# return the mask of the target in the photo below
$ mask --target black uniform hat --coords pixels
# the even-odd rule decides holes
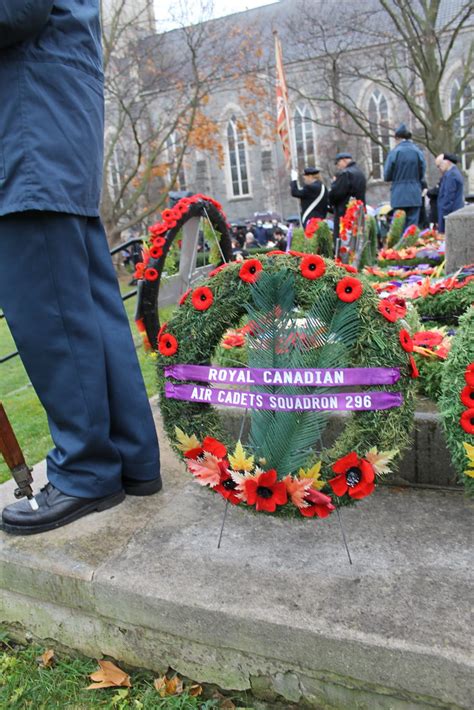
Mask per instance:
[[[305,167],[303,173],[305,175],[314,175],[320,173],[321,171],[319,168],[311,166],[307,167]]]
[[[348,152],[341,152],[335,155],[335,163],[342,159],[352,159],[352,154]]]
[[[411,133],[404,123],[401,123],[399,127],[396,129],[395,133],[395,137],[398,138],[407,139],[411,138],[412,134]]]
[[[458,163],[458,156],[454,155],[456,154],[448,153],[444,153],[443,156],[444,159],[456,164]]]

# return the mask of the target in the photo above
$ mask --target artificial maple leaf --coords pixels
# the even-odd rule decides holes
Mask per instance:
[[[212,488],[220,483],[221,471],[219,467],[219,459],[207,452],[205,452],[199,461],[189,460],[186,462],[188,468],[195,477],[200,485],[204,486],[208,485]]]
[[[246,456],[245,452],[241,443],[239,439],[237,444],[233,455],[229,455],[228,458],[232,468],[237,471],[245,471],[249,472],[252,471],[254,462],[254,456]]]
[[[182,679],[177,675],[170,679],[165,676],[158,678],[154,680],[154,686],[157,691],[161,697],[164,697],[176,695],[181,695],[184,689]]]
[[[54,649],[47,649],[42,655],[37,658],[37,662],[43,667],[47,668],[53,665],[55,660],[54,655]]]
[[[371,464],[378,475],[382,475],[390,473],[390,468],[389,464],[394,457],[399,453],[398,449],[387,451],[378,452],[376,447],[372,447],[364,458]]]
[[[305,470],[301,468],[298,472],[298,477],[301,479],[311,479],[311,484],[313,488],[317,490],[321,490],[325,485],[325,481],[321,479],[320,474],[322,463],[323,462],[319,461],[310,468]]]
[[[473,446],[466,442],[464,442],[463,445],[466,451],[468,459],[468,469],[464,471],[464,474],[469,477],[474,478],[474,446]]]
[[[195,448],[200,447],[200,442],[194,434],[189,436],[179,428],[180,427],[175,426],[175,433],[177,440],[181,443],[177,444],[177,448],[185,453]]]
[[[292,502],[296,507],[301,508],[307,507],[310,505],[304,500],[307,492],[311,487],[312,483],[312,479],[308,479],[293,478],[290,474],[282,480],[286,486],[287,491],[290,496]]]
[[[98,662],[100,669],[90,675],[91,680],[95,681],[94,683],[87,687],[87,689],[95,689],[111,687],[131,687],[130,676],[110,661],[98,660]]]
[[[201,695],[203,691],[203,689],[201,685],[197,684],[193,684],[188,690],[188,694],[192,697],[197,697]]]

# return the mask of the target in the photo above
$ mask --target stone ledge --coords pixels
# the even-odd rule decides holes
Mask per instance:
[[[321,521],[289,521],[254,515],[235,508],[230,509],[220,551],[217,544],[224,502],[191,482],[161,436],[165,489],[160,495],[143,499],[129,498],[117,508],[88,517],[62,529],[29,539],[0,534],[1,581],[5,591],[1,619],[12,628],[22,627],[42,638],[56,639],[91,656],[108,655],[131,664],[161,670],[169,665],[184,675],[234,689],[267,686],[292,702],[299,692],[301,701],[325,708],[396,709],[473,707],[469,678],[470,670],[469,598],[472,579],[468,540],[471,533],[469,505],[460,492],[382,489],[342,515],[355,565],[348,565],[336,517]],[[11,482],[0,487],[1,503],[11,501]]]

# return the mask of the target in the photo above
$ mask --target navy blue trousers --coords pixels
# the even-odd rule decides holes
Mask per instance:
[[[47,477],[53,485],[66,494],[84,498],[105,496],[121,490],[121,475],[138,480],[152,479],[159,474],[159,449],[153,419],[128,322],[122,302],[103,227],[99,219],[58,213],[33,211],[0,216],[0,302],[26,370],[47,414],[54,446],[47,456]]]

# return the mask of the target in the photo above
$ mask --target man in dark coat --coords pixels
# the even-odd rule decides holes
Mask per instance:
[[[54,445],[47,458],[48,483],[36,497],[37,510],[25,499],[6,507],[2,515],[2,529],[12,534],[33,534],[56,528],[97,510],[103,510],[121,502],[125,494],[148,495],[161,489],[159,453],[155,427],[99,214],[103,148],[103,81],[98,0],[3,0],[0,4],[0,94],[2,98],[0,128],[0,303],[31,381],[46,411]]]
[[[327,216],[328,202],[327,191],[320,178],[320,169],[313,167],[305,167],[303,175],[303,187],[300,188],[298,184],[298,174],[296,170],[291,170],[291,195],[300,199],[301,211],[301,221],[304,227],[311,218],[317,217],[323,219]]]
[[[391,183],[391,209],[400,209],[406,212],[405,228],[414,225],[418,225],[422,200],[422,181],[424,180],[426,165],[422,151],[411,140],[412,133],[402,124],[395,132],[396,146],[388,155],[384,167],[384,180]]]
[[[351,153],[345,152],[336,154],[335,163],[337,174],[331,185],[329,193],[329,201],[332,206],[334,215],[334,239],[336,243],[339,236],[339,220],[344,214],[351,198],[355,198],[361,200],[365,203],[366,199],[366,177],[353,158]]]
[[[436,164],[442,174],[437,201],[438,217],[438,228],[440,233],[445,233],[445,219],[448,215],[464,206],[464,183],[462,175],[457,166],[458,159],[456,155],[449,153],[440,154],[436,159]]]

